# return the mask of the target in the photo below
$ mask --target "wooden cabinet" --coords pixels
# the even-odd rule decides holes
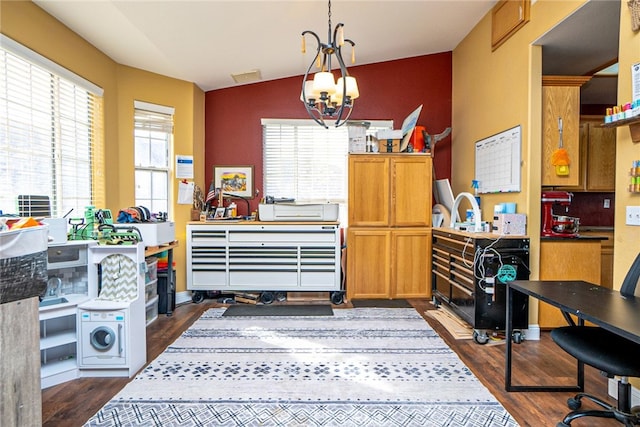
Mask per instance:
[[[600,285],[601,275],[601,241],[597,239],[558,239],[542,240],[540,248],[540,280],[581,280]],[[559,309],[540,301],[539,306],[539,327],[548,329],[567,325]]]
[[[543,76],[542,83],[542,104],[543,108],[542,117],[542,186],[578,186],[580,182],[581,159],[579,135],[580,105],[580,86],[588,81],[591,77],[575,76]],[[563,147],[569,155],[570,163],[568,175],[557,175],[555,167],[551,162],[551,158],[554,151],[559,148],[559,118],[562,118],[563,138]]]
[[[430,156],[418,154],[413,155],[401,154],[395,155],[380,154],[370,155],[352,154],[349,158],[349,226],[347,236],[347,298],[429,298],[431,294],[431,282],[429,269],[431,252],[431,207],[432,201],[431,182],[432,160]]]
[[[431,229],[420,227],[410,228],[387,229],[381,228],[349,228],[348,235],[347,264],[347,294],[348,298],[376,299],[393,298],[428,298],[431,293],[429,263],[426,259],[431,252]]]
[[[614,232],[612,231],[588,230],[590,231],[580,231],[580,236],[602,237],[601,244],[601,251],[600,255],[601,263],[601,270],[600,285],[613,290],[613,262],[614,240]]]
[[[432,184],[432,160],[430,156],[422,155],[387,155],[383,154],[373,155],[354,155],[349,156],[349,226],[382,227],[407,226],[411,227],[416,226],[427,227],[431,226]]]
[[[616,130],[612,128],[605,128],[601,126],[603,119],[601,116],[594,118],[582,118],[580,128],[580,140],[584,164],[582,178],[582,187],[585,191],[608,192],[615,192],[616,152]]]
[[[580,172],[577,186],[557,187],[560,189],[569,191],[592,192],[615,192],[616,150],[616,129],[602,127],[603,117],[599,116],[582,116],[580,122],[579,136],[580,154]]]

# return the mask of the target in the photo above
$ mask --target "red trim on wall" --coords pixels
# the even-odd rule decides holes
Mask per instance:
[[[302,75],[294,77],[210,91],[205,94],[205,188],[212,181],[214,165],[254,165],[254,188],[260,191],[258,197],[251,202],[252,209],[256,209],[259,200],[263,195],[262,131],[261,118],[309,118],[299,98],[302,82]],[[400,128],[405,117],[419,105],[424,105],[417,125],[425,126],[430,135],[439,133],[451,125],[452,97],[452,52],[446,52],[430,55],[360,66],[349,67],[349,73],[357,78],[361,96],[356,102],[351,120],[378,120],[393,119],[395,129]],[[451,135],[436,145],[434,160],[437,179],[451,178]]]

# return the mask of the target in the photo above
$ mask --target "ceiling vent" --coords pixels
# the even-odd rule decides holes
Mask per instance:
[[[235,83],[242,84],[250,83],[259,81],[262,79],[260,70],[252,70],[247,72],[230,74]]]

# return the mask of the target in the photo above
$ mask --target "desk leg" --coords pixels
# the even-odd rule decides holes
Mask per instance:
[[[512,370],[512,341],[511,337],[513,332],[513,290],[507,283],[506,292],[506,326],[505,337],[506,341],[505,364],[505,391],[513,391],[511,382]]]
[[[513,309],[514,299],[513,295],[515,291],[507,283],[506,288],[506,299],[507,303],[506,310],[506,335],[505,364],[505,390],[509,392],[514,392],[521,391],[528,392],[541,391],[545,392],[556,391],[584,391],[584,363],[578,362],[577,369],[577,385],[573,386],[536,385],[512,385],[512,343],[513,321]],[[580,318],[580,325],[585,322]]]

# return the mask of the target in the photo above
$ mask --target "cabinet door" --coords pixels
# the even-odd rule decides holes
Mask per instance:
[[[416,228],[397,230],[392,231],[392,268],[393,281],[392,298],[431,298],[431,230],[426,228]]]
[[[413,226],[428,227],[431,223],[432,193],[431,189],[432,175],[431,157],[415,155],[417,156],[394,156],[391,160],[391,225],[396,226]]]
[[[565,241],[557,240],[541,242],[540,249],[540,280],[581,280],[600,285],[601,273],[601,244],[599,240],[590,240],[576,241],[571,238]],[[559,309],[543,302],[539,302],[539,324],[541,328],[552,328],[567,325]]]
[[[560,76],[543,76],[542,103],[543,108],[542,117],[542,186],[578,186],[580,182],[580,157],[579,134],[580,96],[580,85],[589,79],[582,77]],[[562,176],[556,174],[555,167],[551,162],[551,158],[554,151],[559,148],[558,118],[562,118],[563,130],[563,148],[567,151],[570,161],[569,174]]]
[[[587,191],[615,191],[616,141],[616,128],[605,128],[600,125],[603,121],[590,121],[586,123],[586,130],[588,134],[587,143],[586,186]]]
[[[390,231],[383,229],[355,229],[349,228],[347,242],[347,281],[346,286],[348,299],[355,298],[390,298],[391,267],[390,242]]]
[[[349,207],[348,220],[350,226],[364,226],[381,227],[389,225],[389,159],[381,155],[349,155],[349,194],[348,199]]]

